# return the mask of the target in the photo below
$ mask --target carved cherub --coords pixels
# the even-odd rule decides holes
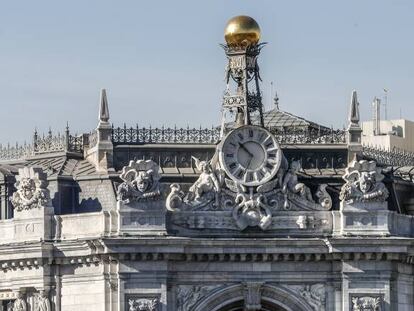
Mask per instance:
[[[199,177],[195,183],[191,186],[187,195],[187,200],[189,201],[202,202],[203,195],[214,191],[215,199],[215,206],[219,205],[219,193],[221,192],[222,178],[222,173],[217,169],[215,170],[213,169],[210,161],[202,161],[194,157],[192,157],[195,163],[196,167],[201,173]]]
[[[310,190],[305,184],[301,183],[298,182],[297,174],[301,168],[301,165],[299,161],[292,161],[291,165],[290,166],[283,179],[282,188],[282,192],[286,194],[289,191],[293,193],[298,194],[303,198],[307,200],[312,202],[314,201]]]

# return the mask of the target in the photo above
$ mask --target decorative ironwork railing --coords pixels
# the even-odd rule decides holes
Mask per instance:
[[[49,131],[48,135],[40,137],[35,133],[33,146],[34,152],[41,153],[45,153],[63,151],[65,150],[66,139],[67,138],[59,133],[55,136],[52,135],[51,131]]]
[[[115,144],[135,144],[154,143],[165,144],[169,143],[186,144],[214,144],[219,141],[220,135],[220,129],[212,127],[204,129],[200,127],[199,129],[193,128],[164,128],[166,127],[158,128],[151,128],[127,127],[112,127],[112,142]]]
[[[16,144],[15,146],[10,146],[9,144],[6,146],[0,145],[0,160],[10,160],[21,159],[26,157],[31,156],[34,154],[33,146],[25,143],[26,144],[20,145]]]
[[[65,151],[81,153],[83,152],[84,144],[84,135],[79,136],[70,134],[68,127],[63,135],[59,133],[55,135],[49,130],[48,134],[40,137],[36,130],[33,137],[33,141],[31,144],[27,144],[11,146],[10,145],[4,146],[0,145],[0,160],[17,160],[32,156],[39,154],[61,152]]]
[[[388,150],[371,146],[363,145],[363,156],[369,159],[375,160],[379,165],[388,166],[414,166],[414,153],[402,150],[395,148],[391,150]]]
[[[336,130],[332,129],[328,130],[324,129],[306,128],[294,128],[278,127],[274,127],[269,129],[277,138],[280,144],[286,144],[284,145],[293,144],[347,144],[347,136],[345,130]]]
[[[124,127],[112,127],[112,142],[115,144],[142,144],[161,143],[204,144],[214,144],[218,142],[220,138],[220,129],[218,128],[178,128],[151,128],[127,127],[124,123]],[[292,128],[270,128],[270,130],[277,138],[281,144],[346,144],[346,130],[326,130],[314,129]],[[92,145],[90,138],[90,146]]]

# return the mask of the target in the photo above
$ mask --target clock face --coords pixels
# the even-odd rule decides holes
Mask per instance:
[[[270,180],[277,172],[280,166],[282,154],[281,150],[275,137],[270,132],[263,128],[256,126],[247,125],[236,129],[230,132],[224,139],[220,153],[220,162],[222,167],[230,178],[246,186],[256,186],[264,183]]]

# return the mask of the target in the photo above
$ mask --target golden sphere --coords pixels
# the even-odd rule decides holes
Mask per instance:
[[[259,43],[260,38],[260,28],[257,22],[253,18],[246,16],[241,15],[231,18],[226,25],[224,34],[225,40],[229,46],[234,45],[246,45],[246,46]]]

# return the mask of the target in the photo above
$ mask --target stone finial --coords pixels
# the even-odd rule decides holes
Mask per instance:
[[[362,148],[361,139],[362,131],[361,127],[359,123],[360,121],[359,104],[357,98],[357,92],[354,90],[352,93],[348,121],[349,122],[347,130],[348,152],[348,162],[351,162],[354,158],[359,156],[362,152]]]
[[[360,120],[359,105],[359,103],[357,99],[357,92],[354,90],[353,89],[351,100],[349,115],[348,122],[349,120],[350,125],[358,125]]]
[[[106,89],[102,89],[101,92],[100,102],[99,117],[99,121],[102,122],[108,122],[109,120],[109,113],[108,102],[106,93]]]

